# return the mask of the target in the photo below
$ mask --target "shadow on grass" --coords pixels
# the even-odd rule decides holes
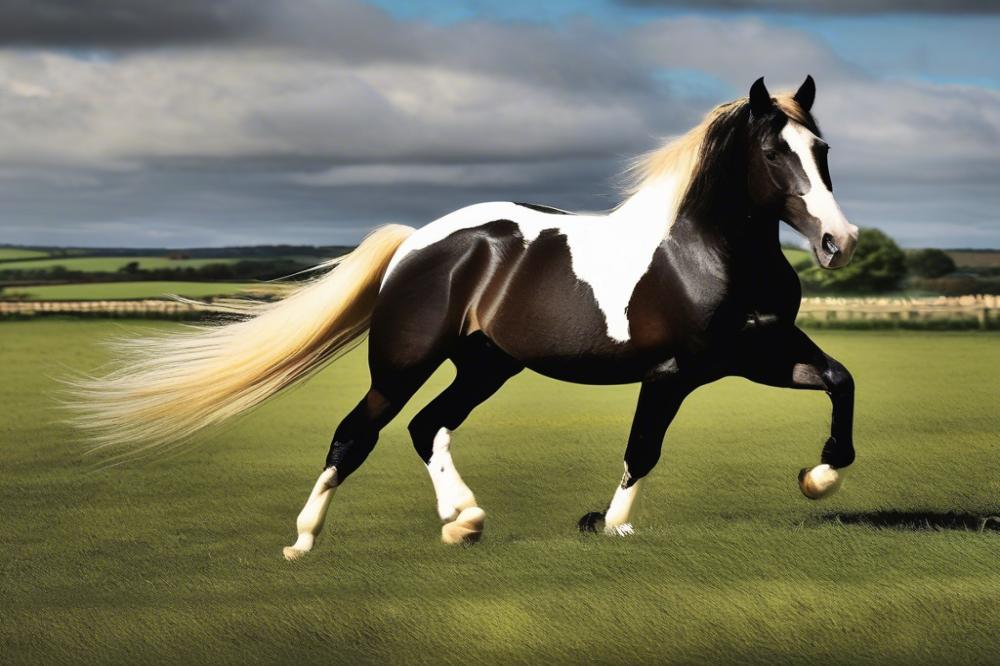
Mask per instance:
[[[1000,532],[1000,515],[963,513],[959,512],[911,511],[871,511],[861,512],[827,513],[817,517],[818,521],[846,525],[857,525],[875,528],[918,531],[931,531],[958,530],[982,532]]]

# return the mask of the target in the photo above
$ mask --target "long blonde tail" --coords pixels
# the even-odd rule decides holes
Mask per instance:
[[[237,308],[240,320],[223,325],[196,326],[191,330],[144,338],[119,340],[111,343],[116,369],[101,377],[70,381],[75,400],[70,405],[78,412],[73,422],[93,435],[98,447],[128,444],[143,449],[179,441],[206,427],[220,423],[255,406],[323,366],[367,331],[382,278],[395,251],[414,230],[398,224],[377,228],[349,256],[326,263],[335,266],[331,272],[306,284],[276,303],[243,303]]]

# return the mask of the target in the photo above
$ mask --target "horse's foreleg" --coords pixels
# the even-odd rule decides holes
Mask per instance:
[[[820,465],[800,470],[798,478],[801,491],[809,499],[819,499],[829,495],[838,489],[843,480],[845,468],[853,463],[855,456],[853,440],[854,382],[851,375],[843,365],[825,353],[798,328],[786,328],[770,332],[758,332],[742,355],[740,375],[756,382],[772,386],[826,391],[832,403],[832,418],[831,433],[822,450]]]
[[[813,363],[797,366],[798,373],[806,376],[806,382],[811,385],[822,384],[819,388],[826,391],[832,403],[831,433],[822,450],[820,466],[802,469],[799,474],[799,486],[804,495],[811,499],[819,499],[832,493],[839,487],[847,467],[853,463],[855,456],[853,440],[854,381],[847,369],[836,360],[820,352],[823,359]]]
[[[481,535],[485,514],[477,505],[474,495],[458,473],[451,456],[451,432],[460,426],[474,409],[497,391],[504,382],[522,369],[521,365],[498,348],[481,332],[462,339],[452,357],[458,371],[452,384],[416,415],[409,426],[414,447],[427,467],[436,495],[438,514],[443,523],[442,540],[446,543],[462,543],[477,540]]]
[[[615,492],[606,512],[590,512],[579,521],[579,528],[584,531],[595,531],[602,530],[609,535],[626,535],[632,533],[631,519],[642,481],[659,460],[664,436],[669,425],[690,389],[673,378],[642,385],[624,459],[625,471],[621,482]]]

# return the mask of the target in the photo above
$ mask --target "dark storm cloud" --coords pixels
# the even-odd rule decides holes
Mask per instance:
[[[708,9],[742,11],[759,10],[804,13],[815,13],[868,15],[890,13],[967,14],[991,14],[1000,13],[1000,3],[995,0],[708,0],[696,2],[692,0],[622,0],[623,4],[634,6],[700,10]]]
[[[81,48],[156,46],[221,42],[246,38],[264,30],[269,18],[267,3],[242,0],[0,0],[0,45]]]
[[[439,182],[362,182],[317,186],[300,183],[290,169],[319,168],[320,164],[267,160],[200,160],[166,161],[138,170],[114,172],[49,168],[37,173],[22,169],[14,176],[0,172],[0,199],[5,203],[0,238],[36,245],[116,245],[138,247],[178,247],[284,243],[353,244],[374,226],[391,221],[419,226],[451,209],[486,200],[527,200],[586,210],[604,209],[616,202],[606,176],[619,166],[614,160],[573,160],[542,164],[522,163],[508,165],[520,178],[459,183]],[[463,168],[474,169],[483,165],[469,164]]]
[[[819,80],[817,115],[834,147],[830,165],[843,208],[858,224],[883,226],[905,243],[918,243],[947,224],[947,205],[964,212],[953,228],[965,239],[941,244],[989,244],[991,212],[1000,207],[994,187],[1000,171],[1000,92],[988,89],[881,80],[846,63],[821,39],[755,18],[669,17],[625,28],[580,20],[552,26],[476,21],[442,25],[397,19],[383,11],[351,0],[307,0],[253,4],[209,1],[196,3],[121,3],[121,15],[103,8],[88,18],[74,8],[98,3],[0,5],[21,8],[20,29],[0,20],[0,35],[39,46],[0,49],[0,243],[179,246],[243,243],[350,243],[374,225],[392,221],[419,225],[466,204],[484,200],[531,200],[571,209],[600,210],[616,203],[614,180],[625,159],[694,124],[712,105],[740,95],[762,73],[773,90],[797,85],[808,71]],[[708,89],[669,75],[680,70],[714,82]],[[77,53],[76,46],[110,50],[109,58]],[[57,18],[38,19],[45,7]]]

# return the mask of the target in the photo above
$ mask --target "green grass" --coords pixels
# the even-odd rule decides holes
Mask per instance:
[[[46,285],[8,288],[3,295],[9,297],[22,295],[29,300],[106,300],[146,298],[156,298],[171,294],[194,298],[210,296],[235,294],[244,289],[254,287],[254,283],[184,282],[158,281],[141,281],[137,282],[92,283],[60,285]]]
[[[115,272],[131,262],[137,262],[140,269],[187,268],[198,268],[208,264],[230,264],[240,260],[235,258],[208,258],[172,259],[162,257],[126,256],[128,257],[82,257],[58,258],[5,262],[0,265],[0,270],[28,270],[51,269],[57,266],[62,266],[68,270],[90,272]]]
[[[789,262],[797,271],[807,268],[814,265],[812,254],[806,250],[782,247],[782,251]]]
[[[11,261],[23,259],[39,258],[48,256],[48,253],[43,251],[17,248],[8,248],[0,247],[0,261]],[[5,263],[4,266],[9,265]]]
[[[816,333],[816,340],[853,370],[858,386],[857,437],[859,457],[839,495],[818,503],[801,498],[794,479],[798,468],[816,463],[830,417],[824,394],[771,389],[729,379],[699,390],[688,400],[668,436],[663,458],[644,490],[635,536],[622,540],[576,533],[579,515],[605,506],[618,480],[636,387],[589,387],[561,384],[524,372],[475,413],[455,436],[455,461],[489,515],[483,544],[468,549],[441,546],[430,481],[408,442],[404,424],[451,376],[442,370],[387,429],[368,463],[338,491],[317,550],[303,562],[286,563],[279,553],[294,537],[293,521],[321,466],[331,430],[367,388],[363,349],[196,447],[163,458],[104,470],[80,456],[78,437],[59,420],[53,376],[105,362],[98,341],[124,330],[162,330],[176,325],[49,321],[0,324],[0,457],[3,528],[0,532],[0,637],[5,663],[512,663],[995,663],[1000,646],[1000,533],[877,528],[838,522],[833,515],[884,511],[1000,513],[996,395],[1000,336],[989,333]]]

